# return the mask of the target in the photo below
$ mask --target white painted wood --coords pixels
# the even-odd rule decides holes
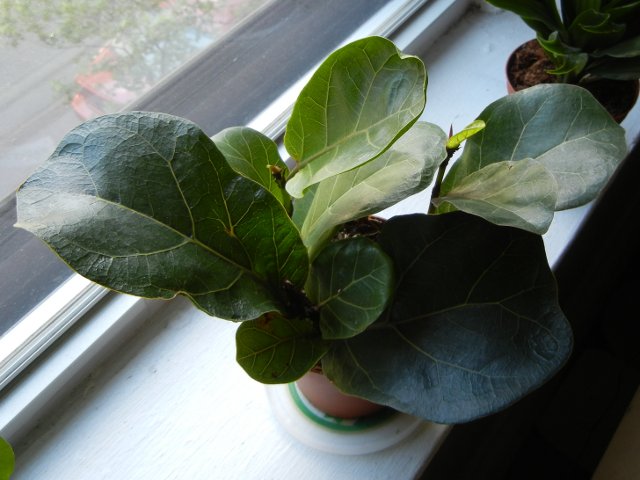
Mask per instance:
[[[181,299],[166,305],[140,337],[133,339],[114,362],[93,373],[89,380],[74,392],[65,408],[32,436],[32,442],[20,457],[15,479],[37,479],[62,478],[66,480],[111,479],[298,479],[304,471],[304,479],[388,479],[390,472],[399,472],[411,479],[420,469],[425,452],[434,448],[444,428],[421,428],[409,440],[389,450],[366,456],[346,456],[325,454],[311,449],[297,442],[275,421],[267,399],[266,387],[249,379],[235,362],[234,324],[210,318]]]
[[[62,342],[58,342],[41,355],[23,378],[3,390],[0,395],[0,434],[9,441],[13,442],[25,435],[58,398],[63,397],[78,380],[84,378],[113,353],[123,338],[128,338],[134,334],[148,316],[161,306],[161,302],[156,302],[125,295],[111,295],[73,327]]]
[[[80,318],[106,294],[107,290],[76,274],[74,274],[10,329],[0,337],[0,391],[4,387],[57,340]],[[57,312],[54,316],[51,312]]]
[[[183,300],[176,300],[163,307],[136,336],[71,394],[66,405],[57,410],[30,435],[26,443],[17,446],[18,456],[14,480],[64,479],[68,480],[261,479],[347,480],[414,479],[424,467],[447,432],[447,427],[422,428],[401,444],[389,450],[365,456],[345,456],[322,453],[294,441],[275,420],[267,400],[266,387],[249,379],[235,362],[234,334],[236,325],[207,317]],[[503,67],[507,55],[516,45],[532,36],[528,28],[512,15],[476,9],[469,12],[429,50],[425,58],[429,72],[428,103],[424,118],[448,130],[450,122],[458,129],[466,125],[491,101],[505,94]],[[569,214],[558,215],[550,233],[545,238],[550,259],[557,259],[583,218],[586,208]],[[387,214],[427,210],[423,194],[408,200],[400,207],[388,210]],[[638,107],[627,123],[635,121],[633,136],[637,134]]]

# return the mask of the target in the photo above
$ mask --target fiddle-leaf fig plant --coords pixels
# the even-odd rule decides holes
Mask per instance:
[[[624,132],[585,89],[571,85],[541,85],[495,101],[461,132],[446,134],[439,126],[419,120],[426,103],[427,73],[419,58],[399,52],[393,43],[381,37],[368,37],[349,44],[332,53],[312,76],[295,103],[283,142],[292,159],[281,159],[276,143],[253,129],[233,126],[210,138],[189,120],[153,112],[129,112],[91,119],[69,133],[47,161],[17,192],[18,226],[37,234],[77,272],[113,290],[157,299],[183,295],[208,314],[241,323],[236,333],[237,361],[252,378],[264,383],[292,383],[317,365],[341,390],[435,422],[460,423],[503,409],[547,381],[568,359],[572,343],[571,329],[558,304],[556,288],[541,239],[556,211],[586,203],[595,197],[626,153]],[[433,184],[432,196],[421,211],[386,219],[374,215]]]

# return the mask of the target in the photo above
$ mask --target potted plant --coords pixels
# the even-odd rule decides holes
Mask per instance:
[[[559,10],[555,0],[487,0],[493,6],[516,13],[536,34],[536,38],[518,47],[511,56],[507,64],[508,83],[515,91],[540,83],[560,82],[578,84],[589,89],[620,123],[636,102],[638,95],[638,79],[640,75],[640,2],[633,0],[605,0],[601,1],[561,0]]]
[[[241,126],[225,130],[210,138],[188,120],[158,113],[132,112],[105,116],[86,122],[68,133],[46,163],[23,184],[17,194],[18,225],[40,237],[79,274],[114,290],[147,297],[170,298],[182,294],[208,314],[237,322],[237,360],[252,378],[264,383],[292,383],[317,366],[342,391],[434,422],[453,423],[467,421],[505,408],[549,379],[570,355],[572,340],[570,325],[558,306],[556,288],[541,238],[556,212],[593,200],[626,153],[624,132],[585,89],[570,85],[542,85],[501,99],[488,106],[471,126],[452,136],[435,125],[419,120],[426,103],[427,74],[421,59],[400,53],[390,40],[371,36],[342,47],[328,57],[300,93],[287,126],[284,144],[293,161],[291,168],[280,157],[276,143],[258,132]],[[424,189],[435,179],[433,199],[421,212],[378,221],[370,216]],[[465,149],[445,175],[459,145],[466,140]]]

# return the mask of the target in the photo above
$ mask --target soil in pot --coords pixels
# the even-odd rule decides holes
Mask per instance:
[[[518,47],[509,58],[507,65],[507,86],[509,94],[541,83],[558,83],[558,77],[548,73],[554,66],[536,40],[532,39]],[[621,81],[617,80],[602,79],[596,81],[586,82],[580,85],[590,91],[594,96],[607,110],[618,123],[624,119],[637,100],[639,84],[636,80]]]

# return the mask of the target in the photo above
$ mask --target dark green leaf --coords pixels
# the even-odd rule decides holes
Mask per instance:
[[[313,263],[306,290],[309,297],[319,308],[320,327],[324,339],[337,339],[348,338],[360,333],[378,318],[386,306],[393,287],[393,266],[390,260],[377,244],[365,238],[355,238],[331,243],[324,248]]]
[[[579,14],[569,28],[569,33],[572,45],[589,50],[608,46],[614,44],[622,39],[625,31],[625,26],[612,21],[610,15],[592,10],[587,10]]]
[[[640,9],[640,1],[624,1],[622,2],[610,2],[604,10],[605,12],[610,14],[613,21],[621,23],[625,23],[632,27],[634,19],[637,20]]]
[[[547,73],[564,77],[566,83],[569,79],[577,78],[581,75],[588,62],[589,58],[588,54],[584,52],[580,49],[569,45],[562,41],[557,32],[553,32],[547,39],[539,35],[537,39],[539,43],[548,56],[553,62],[555,67]]]
[[[274,141],[257,131],[247,127],[230,127],[216,134],[212,139],[218,148],[224,155],[230,166],[238,173],[260,184],[273,195],[289,210],[291,206],[291,200],[284,188],[285,179],[288,175],[288,168],[279,155],[278,148]]]
[[[135,112],[101,117],[83,124],[69,133],[46,163],[20,189],[17,195],[18,225],[39,236],[79,273],[96,282],[118,291],[146,297],[170,298],[178,294],[187,296],[208,313],[230,319],[244,320],[280,308],[274,293],[285,279],[301,287],[306,280],[308,265],[306,249],[282,205],[259,185],[235,173],[209,138],[192,122],[163,114]]]
[[[581,14],[586,11],[593,11],[597,12],[601,10],[602,0],[561,0],[562,9],[562,13],[564,24],[568,26],[574,23],[575,19]]]
[[[518,161],[529,158],[539,161],[553,176],[558,185],[556,211],[581,205],[593,199],[601,190],[626,154],[626,142],[623,130],[589,92],[578,86],[562,84],[534,86],[502,98],[488,106],[478,117],[486,122],[486,128],[467,141],[460,159],[453,165],[442,186],[441,196],[444,196],[467,176],[490,164],[505,161]]]
[[[542,48],[548,53],[551,58],[559,56],[575,54],[580,54],[587,55],[579,49],[565,43],[559,36],[558,32],[553,32],[546,38],[540,35],[537,36],[537,39]]]
[[[596,11],[600,10],[602,4],[602,0],[573,0],[575,1],[569,2],[575,6],[575,13],[578,15],[584,11],[591,10],[596,10]]]
[[[588,55],[584,53],[577,54],[557,55],[554,60],[556,67],[547,72],[553,75],[566,76],[566,78],[578,78],[582,74],[588,63]]]
[[[605,56],[609,56],[619,58],[631,58],[640,56],[640,36],[637,36],[616,44],[614,46],[604,49],[598,50],[592,53],[593,57],[599,58]]]
[[[309,371],[320,359],[326,351],[326,346],[310,320],[304,319],[288,319],[278,314],[266,314],[258,319],[244,322],[239,327],[236,333],[237,361],[242,367],[253,379],[266,384],[285,383],[293,382]]]
[[[588,73],[596,77],[617,80],[638,80],[640,77],[640,56],[633,58],[609,58],[603,59],[602,63],[593,63],[591,67],[587,69]]]
[[[369,37],[349,44],[332,53],[316,71],[298,98],[287,126],[284,142],[289,153],[297,164],[286,187],[288,192],[296,198],[301,197],[306,189],[319,181],[349,170],[370,160],[386,150],[392,142],[412,125],[423,111],[426,99],[426,73],[423,63],[418,57],[402,55],[391,41],[378,37]]]
[[[496,226],[480,218],[457,212],[438,216],[412,215],[391,218],[384,227],[379,241],[396,266],[396,293],[386,314],[363,333],[353,338],[337,342],[323,359],[323,370],[341,389],[429,420],[441,423],[460,423],[499,411],[526,395],[549,379],[563,365],[570,353],[572,342],[571,328],[558,305],[555,280],[548,266],[541,237],[518,229]]]

